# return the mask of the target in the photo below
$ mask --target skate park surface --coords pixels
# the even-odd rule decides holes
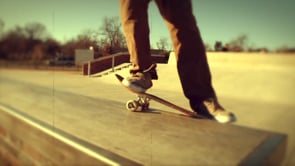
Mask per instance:
[[[24,113],[47,124],[52,127],[70,134],[93,145],[100,147],[122,157],[143,165],[231,165],[259,163],[263,160],[273,162],[283,154],[283,165],[294,165],[295,148],[294,117],[295,117],[294,88],[295,56],[266,54],[207,54],[213,78],[213,83],[221,104],[228,110],[234,112],[237,117],[237,122],[230,124],[219,124],[213,121],[194,119],[179,115],[177,111],[151,101],[151,112],[147,113],[128,112],[125,108],[125,101],[136,98],[136,96],[123,88],[115,78],[114,73],[128,75],[129,68],[124,68],[102,75],[82,76],[81,72],[46,71],[24,70],[0,68],[0,103],[2,109],[9,109]],[[158,64],[158,70],[159,80],[154,82],[154,86],[149,92],[168,100],[189,110],[189,105],[182,92],[176,69],[175,59],[168,64]]]

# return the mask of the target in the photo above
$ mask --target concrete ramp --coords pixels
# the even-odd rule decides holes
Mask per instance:
[[[140,164],[120,156],[80,139],[57,128],[55,128],[47,124],[22,113],[7,107],[0,106],[0,165],[6,166],[10,165],[14,166],[21,165],[88,165],[140,165]]]
[[[10,160],[6,161],[11,164],[15,163],[27,165],[51,164],[56,165],[67,165],[71,164],[80,165],[167,165],[279,165],[285,155],[287,137],[285,135],[226,124],[219,124],[215,122],[207,120],[193,119],[172,113],[167,113],[157,110],[147,113],[131,113],[122,117],[124,120],[118,121],[118,117],[112,117],[113,121],[108,122],[116,125],[111,125],[100,124],[98,131],[95,126],[88,126],[94,128],[89,135],[93,132],[100,131],[97,137],[101,137],[108,138],[107,144],[102,141],[95,142],[96,145],[88,143],[89,140],[82,140],[72,135],[66,133],[57,128],[53,128],[48,125],[17,111],[10,111],[2,106],[0,119],[1,121],[1,135],[0,154]],[[111,118],[100,117],[95,120],[99,121],[104,121]],[[108,129],[101,132],[101,128]],[[96,146],[100,144],[103,148]]]

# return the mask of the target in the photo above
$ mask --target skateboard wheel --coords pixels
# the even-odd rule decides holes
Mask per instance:
[[[145,102],[142,106],[142,110],[145,111],[149,110],[149,102]]]
[[[139,105],[137,101],[133,100],[129,100],[128,102],[127,100],[126,106],[127,110],[132,111],[136,111],[137,110]]]

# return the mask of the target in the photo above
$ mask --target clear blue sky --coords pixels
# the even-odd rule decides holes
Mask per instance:
[[[216,40],[226,43],[239,35],[244,34],[248,36],[250,46],[259,47],[266,47],[273,49],[284,46],[295,47],[295,0],[203,0],[192,0],[193,4],[194,13],[196,17],[204,42],[213,46]],[[53,37],[62,42],[76,36],[86,29],[98,29],[100,26],[104,17],[114,17],[119,16],[119,4],[118,0],[0,0],[0,17],[5,23],[5,31],[17,25],[23,26],[27,23],[35,22],[39,22],[45,25],[48,31]],[[149,9],[149,14],[151,33],[151,42],[154,47],[160,37],[165,37],[169,38],[169,34],[154,2],[151,2]]]

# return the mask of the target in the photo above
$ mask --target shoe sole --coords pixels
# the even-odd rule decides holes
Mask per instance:
[[[223,116],[215,116],[214,118],[217,122],[222,123],[231,123],[236,121],[236,117],[234,116],[227,117]]]

